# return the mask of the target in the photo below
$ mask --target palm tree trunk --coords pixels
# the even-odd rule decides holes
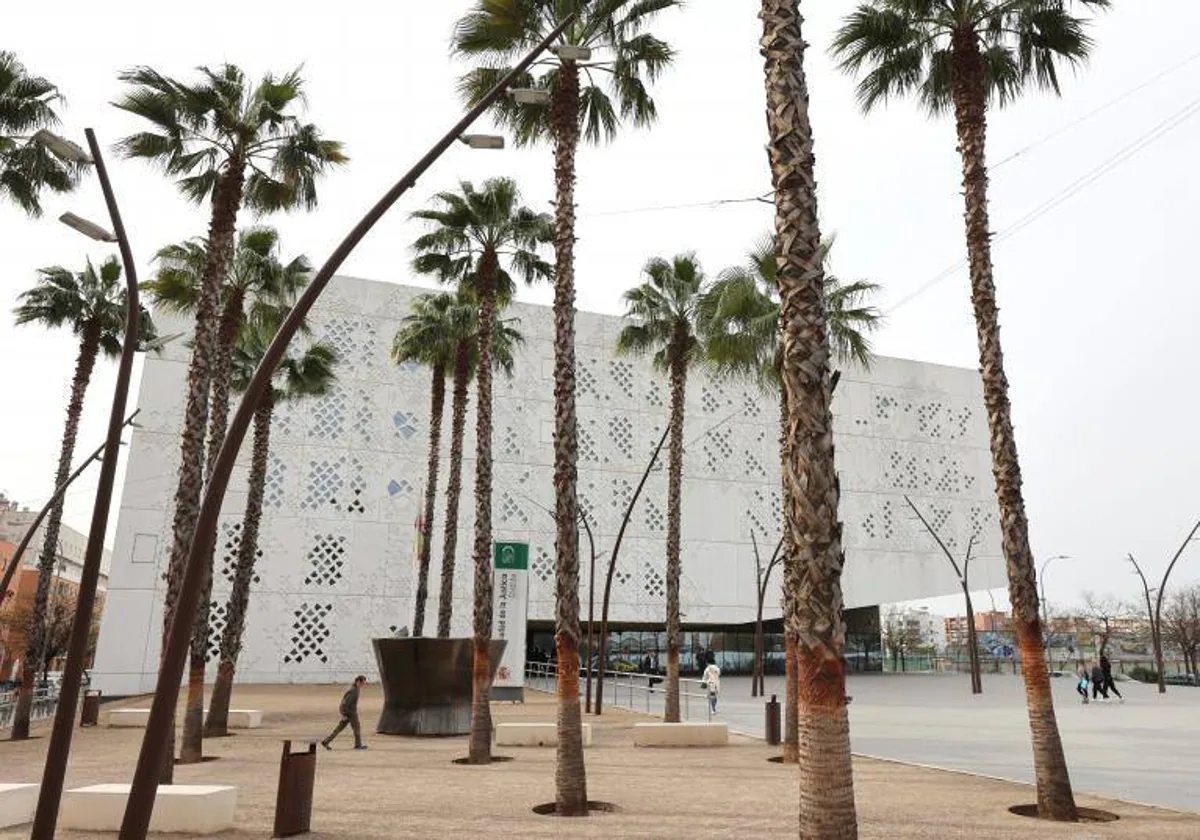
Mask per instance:
[[[268,462],[271,419],[275,402],[269,390],[255,412],[253,446],[246,504],[236,567],[226,611],[226,621],[220,644],[220,659],[204,731],[204,737],[222,737],[228,735],[228,715],[237,660],[240,653],[257,551]]]
[[[58,553],[58,544],[62,518],[63,500],[61,496],[48,513],[45,525],[43,544],[38,566],[38,576],[26,647],[24,663],[11,734],[11,740],[23,740],[29,737],[33,695],[37,674],[37,664],[45,660],[47,606]],[[99,350],[100,327],[88,325],[81,338],[70,394],[54,485],[58,487],[68,480],[86,392]]]
[[[792,611],[797,576],[796,561],[797,554],[792,547],[790,532],[785,521],[781,523],[783,562],[782,614],[785,618],[784,627],[785,671],[783,753],[783,762],[797,764],[799,744],[797,649],[797,638],[786,618]],[[789,419],[786,392],[781,390],[780,398],[781,418],[781,476],[786,477]],[[786,479],[783,483],[781,499],[787,497]]]
[[[681,494],[686,378],[686,362],[677,351],[673,351],[670,374],[671,399],[670,414],[670,435],[668,447],[668,526],[666,546],[666,619],[667,665],[664,722],[680,722],[680,698],[679,665],[681,638],[680,598],[681,560]]]
[[[1006,560],[1014,624],[1020,649],[1032,738],[1040,817],[1073,822],[1078,817],[1055,715],[1040,625],[1036,574],[1028,536],[1028,526],[1021,487],[1022,483],[1002,354],[991,259],[987,193],[985,75],[984,63],[973,34],[955,34],[952,43],[952,83],[958,141],[962,160],[967,246],[983,386],[1000,517],[1002,542]]]
[[[572,61],[563,61],[552,93],[551,128],[554,140],[555,198],[554,238],[555,262],[554,318],[555,322],[555,383],[554,480],[556,503],[555,643],[557,658],[557,745],[555,783],[557,813],[564,816],[587,815],[587,786],[582,740],[582,716],[578,683],[580,630],[577,471],[578,434],[575,395],[575,288],[574,265],[576,153],[579,140],[580,87],[578,66]]]
[[[445,397],[445,368],[439,365],[434,368],[432,373],[429,448],[423,519],[421,527],[421,545],[419,554],[418,583],[412,622],[412,635],[418,637],[423,635],[431,554],[431,540],[436,501],[436,495],[440,450],[440,439]]]
[[[204,450],[209,408],[209,393],[217,340],[219,290],[225,278],[236,231],[237,214],[241,203],[244,178],[243,163],[231,159],[229,169],[215,192],[208,236],[209,251],[197,300],[192,356],[188,374],[188,387],[181,438],[181,451],[174,511],[172,546],[167,572],[167,585],[164,602],[163,647],[175,615],[183,571],[195,532],[203,483]],[[169,784],[173,778],[174,750],[174,727],[167,736],[172,743],[164,753],[164,764],[160,774],[160,783]]]
[[[195,616],[189,656],[188,689],[180,753],[180,764],[203,762],[203,729],[204,689],[209,632],[211,597],[216,542],[214,538],[206,563],[202,593]],[[210,413],[207,452],[206,477],[212,473],[227,429],[231,380],[231,362],[234,343],[243,321],[243,292],[232,290],[224,304],[219,322],[216,351],[214,355],[210,388]]]
[[[490,712],[490,695],[491,679],[490,646],[493,619],[492,506],[492,360],[496,313],[496,279],[499,267],[496,253],[489,249],[481,256],[479,274],[478,358],[476,370],[477,406],[475,503],[476,509],[474,544],[474,643],[471,726],[468,761],[472,764],[490,764],[492,727]]]
[[[830,363],[814,172],[813,141],[803,60],[804,49],[798,0],[763,0],[762,9],[770,163],[776,196],[776,254],[781,302],[782,378],[789,414],[784,463],[784,525],[790,534],[795,570],[790,611],[784,618],[797,639],[799,746],[800,836],[830,840],[857,837],[843,654],[845,639],[841,582],[843,559],[832,429]]]
[[[468,386],[470,375],[470,349],[466,341],[459,343],[456,353],[452,405],[452,427],[448,484],[446,494],[446,518],[444,526],[443,546],[437,634],[439,638],[449,638],[453,611],[453,597],[458,527],[458,510],[461,491],[462,454],[469,394]]]

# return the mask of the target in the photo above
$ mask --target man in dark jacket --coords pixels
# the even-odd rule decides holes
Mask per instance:
[[[1120,700],[1123,704],[1123,697],[1117,687],[1113,678],[1111,662],[1105,653],[1100,655],[1100,661],[1106,693],[1109,691],[1113,692]]]
[[[342,718],[329,736],[320,743],[327,749],[332,749],[330,744],[343,730],[347,725],[351,726],[355,741],[354,749],[363,750],[368,748],[362,743],[360,724],[357,711],[360,689],[367,681],[365,676],[360,675],[355,678],[353,685],[344,693],[339,706],[339,712]]]
[[[1104,700],[1109,699],[1104,679],[1103,671],[1099,663],[1095,663],[1092,668],[1091,674],[1092,692],[1092,699],[1096,700],[1098,695],[1102,695]]]

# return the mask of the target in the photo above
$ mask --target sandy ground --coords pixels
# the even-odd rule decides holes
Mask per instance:
[[[444,838],[485,837],[680,838],[777,838],[797,836],[796,770],[766,760],[779,751],[751,738],[734,737],[728,747],[673,750],[632,748],[631,725],[646,717],[608,709],[601,720],[592,719],[595,743],[587,752],[589,798],[616,803],[619,812],[570,821],[532,814],[531,807],[553,799],[554,750],[505,748],[514,761],[483,767],[457,766],[451,760],[466,754],[466,738],[406,739],[368,734],[369,751],[354,752],[348,731],[336,742],[334,752],[319,751],[312,838]],[[864,758],[854,763],[860,834],[864,838],[1195,838],[1200,837],[1200,816],[1080,796],[1080,804],[1116,812],[1122,819],[1112,824],[1050,824],[1009,815],[1007,806],[1033,801],[1033,791],[1024,785]],[[178,783],[227,783],[240,787],[236,828],[222,837],[270,837],[282,738],[323,735],[335,721],[341,686],[238,687],[233,707],[265,710],[264,728],[207,743],[206,752],[218,759],[177,769]],[[77,730],[67,787],[130,779],[142,731],[100,728]],[[35,739],[22,743],[0,742],[0,783],[38,780],[49,728],[40,724]],[[496,721],[553,720],[553,699],[531,692],[524,705],[495,704]],[[369,733],[382,701],[378,687],[367,688],[360,708]],[[28,837],[27,828],[0,830],[0,839]],[[64,840],[115,835],[59,831]],[[118,705],[147,705],[134,699]]]

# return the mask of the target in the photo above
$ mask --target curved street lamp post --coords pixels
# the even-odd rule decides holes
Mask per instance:
[[[59,697],[30,840],[50,840],[54,837],[82,676],[111,502],[122,431],[127,422],[124,417],[132,371],[133,357],[139,342],[139,305],[136,267],[98,143],[90,127],[85,134],[122,258],[127,289],[127,306],[125,332],[110,414],[107,439],[103,451],[101,467]],[[94,232],[82,231],[95,238],[101,238]]]
[[[232,419],[208,481],[185,567],[175,614],[165,644],[153,700],[119,836],[121,840],[142,840],[146,837],[168,741],[167,733],[174,724],[175,709],[206,559],[213,545],[217,519],[237,455],[258,405],[293,336],[341,264],[376,223],[416,181],[509,87],[573,22],[577,14],[571,13],[485,95],[387,192],[354,227],[312,279],[283,322],[251,380]]]

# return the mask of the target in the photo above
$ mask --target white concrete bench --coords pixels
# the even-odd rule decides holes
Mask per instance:
[[[11,783],[0,783],[0,829],[31,822],[34,814],[38,797],[39,785],[35,784]]]
[[[642,747],[656,747],[720,746],[728,743],[728,728],[725,722],[696,723],[688,722],[680,723],[640,723],[634,725],[634,745]]]
[[[214,834],[233,828],[238,789],[232,786],[210,785],[161,785],[158,789],[150,821],[150,831],[198,834]],[[116,831],[120,829],[130,791],[130,784],[98,784],[66,791],[62,798],[58,823],[59,828],[89,831]]]
[[[553,723],[502,723],[495,726],[496,745],[501,746],[557,746],[557,725]],[[585,747],[592,744],[592,732],[590,724],[582,723],[582,740]]]
[[[110,727],[127,728],[145,728],[149,719],[150,709],[146,708],[112,709],[106,713],[106,725]],[[259,728],[262,724],[262,711],[255,709],[231,709],[228,714],[228,726],[232,729],[252,729]],[[203,712],[207,717],[208,709]]]

